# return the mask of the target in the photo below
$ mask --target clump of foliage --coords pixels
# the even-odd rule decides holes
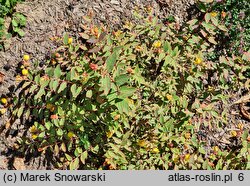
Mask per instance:
[[[249,58],[246,54],[236,58],[221,56],[219,61],[210,61],[206,58],[214,49],[217,43],[216,36],[218,31],[228,31],[221,21],[209,11],[204,14],[204,20],[193,19],[182,29],[174,22],[165,25],[150,13],[145,17],[135,12],[135,18],[140,24],[127,22],[121,30],[116,30],[110,33],[105,28],[92,25],[90,20],[86,18],[83,26],[84,32],[79,34],[81,42],[73,42],[66,33],[61,45],[43,67],[39,69],[39,63],[33,70],[24,64],[24,68],[28,70],[18,79],[23,81],[19,84],[20,91],[19,96],[14,98],[10,108],[13,118],[21,118],[31,123],[30,134],[22,139],[23,149],[29,151],[52,152],[54,162],[58,168],[83,169],[249,169],[249,131],[242,129],[232,134],[232,138],[238,138],[243,144],[236,149],[225,149],[215,146],[208,148],[206,142],[198,137],[197,132],[202,125],[216,128],[228,124],[226,108],[217,109],[216,104],[221,103],[227,104],[228,96],[224,95],[225,91],[236,90],[243,86],[247,79],[243,74],[249,67]],[[212,72],[217,72],[217,80],[212,82],[211,77]]]
[[[2,49],[4,45],[4,41],[12,36],[12,34],[18,34],[19,36],[23,36],[24,34],[24,33],[21,28],[25,26],[26,22],[26,17],[22,14],[13,11],[16,4],[17,3],[22,1],[24,0],[0,0],[0,50]],[[6,16],[10,16],[11,18],[11,23],[10,28],[5,28],[5,20]],[[11,32],[8,32],[9,31]]]
[[[220,40],[220,46],[216,49],[218,49],[217,54],[219,52],[223,52],[223,50],[226,50],[227,55],[231,55],[233,54],[238,55],[242,55],[244,51],[246,51],[250,50],[250,6],[249,1],[245,0],[222,0],[218,1],[214,1],[211,5],[210,3],[209,6],[201,7],[201,9],[209,9],[213,11],[216,16],[220,17],[223,21],[228,30],[227,34],[221,32],[218,36]]]

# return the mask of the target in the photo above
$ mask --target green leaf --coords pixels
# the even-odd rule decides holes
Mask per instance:
[[[45,125],[46,129],[49,130],[50,130],[51,126],[52,128],[52,123],[50,122],[46,122]]]
[[[15,27],[19,26],[18,25],[17,21],[14,19],[12,19],[12,25]]]
[[[60,78],[60,77],[62,74],[61,69],[59,64],[58,64],[55,69],[54,74],[54,75],[56,78]]]
[[[68,33],[65,33],[63,39],[64,46],[65,45],[69,44],[68,43],[69,36]]]
[[[207,24],[209,22],[211,18],[211,14],[210,13],[206,13],[205,16],[205,20]]]
[[[122,99],[132,96],[135,92],[136,90],[137,89],[133,87],[123,86],[122,86],[119,91],[118,93],[118,97]]]
[[[85,151],[81,154],[80,159],[83,164],[85,164],[85,160],[87,159],[88,153],[89,152]]]
[[[104,94],[107,95],[108,95],[109,92],[111,88],[111,82],[110,77],[106,76],[105,77],[101,79],[101,86],[103,91],[104,89]]]
[[[63,131],[60,127],[57,131],[57,135],[62,136],[63,135]]]
[[[115,77],[115,82],[117,86],[120,86],[128,82],[130,78],[130,76],[126,74],[123,74]]]
[[[77,158],[82,152],[82,149],[83,148],[77,147],[74,152],[74,154]]]
[[[54,155],[57,156],[58,155],[60,150],[59,151],[59,146],[56,144],[54,148]]]
[[[163,46],[164,52],[172,53],[170,52],[172,52],[172,48],[170,43],[167,41],[166,41]]]
[[[227,32],[228,30],[225,25],[218,25],[218,28],[223,31]]]
[[[113,69],[115,64],[118,57],[118,55],[117,51],[115,51],[107,58],[106,63],[106,67],[109,73],[112,72]]]
[[[41,96],[45,95],[45,91],[42,87],[35,96],[34,99],[38,99],[42,97]]]
[[[120,114],[124,113],[128,115],[129,115],[129,112],[130,110],[128,102],[125,100],[121,100],[123,101],[119,101],[115,103],[115,104],[118,109],[119,113],[122,113]]]
[[[25,106],[21,106],[18,110],[17,115],[18,118],[20,118],[23,113],[24,107]]]
[[[123,135],[123,136],[122,140],[121,145],[124,146],[126,145],[131,134],[131,132],[129,131],[127,132]]]
[[[65,89],[67,86],[67,82],[63,81],[65,82],[62,82],[57,92],[58,93],[62,92],[64,89],[65,91]]]
[[[76,83],[75,85],[74,83],[71,87],[71,91],[73,98],[76,98],[80,93],[82,91],[82,87],[77,87]]]
[[[52,80],[49,85],[51,90],[56,91],[56,89],[57,89],[59,84],[58,80]]]
[[[204,148],[203,147],[199,147],[199,149],[198,149],[201,154],[206,154],[206,152]]]
[[[67,151],[65,143],[62,143],[60,149],[64,152],[66,152]]]
[[[23,37],[25,34],[23,30],[21,29],[20,28],[17,32],[19,36]]]
[[[78,169],[79,165],[79,158],[74,159],[76,160],[71,161],[70,166],[70,170],[74,170]]]
[[[218,26],[218,19],[214,17],[211,17],[211,19],[212,23],[216,26]]]
[[[69,155],[65,153],[65,156],[68,161],[71,161],[72,159],[73,158]]]
[[[91,98],[93,93],[92,90],[88,90],[86,93],[86,97],[89,98]]]
[[[213,44],[217,44],[216,40],[215,42],[215,37],[210,37],[209,36],[208,41]]]

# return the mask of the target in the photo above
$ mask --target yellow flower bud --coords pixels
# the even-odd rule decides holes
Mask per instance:
[[[158,148],[156,147],[157,148],[153,148],[151,152],[157,154],[160,152]]]
[[[24,61],[28,61],[30,58],[30,56],[28,55],[24,55],[23,58]]]
[[[34,134],[32,135],[32,139],[34,139],[35,140],[38,136]]]
[[[186,154],[184,158],[186,160],[184,161],[189,161],[190,159],[190,154]]]
[[[244,124],[240,123],[236,126],[241,130],[245,129],[244,128]]]
[[[231,136],[234,137],[238,136],[237,135],[237,132],[234,130],[231,131]]]
[[[213,149],[214,152],[218,152],[219,151],[219,147],[218,146],[214,146]]]
[[[161,41],[157,40],[159,41],[155,41],[153,45],[154,48],[160,48],[161,46]]]
[[[106,132],[106,134],[107,138],[111,138],[113,136],[114,132],[115,131],[110,131]]]
[[[6,98],[1,98],[1,103],[5,105],[6,103],[7,105],[7,101],[8,102]]]
[[[34,126],[30,127],[29,131],[31,132],[29,133],[36,133],[38,131],[36,127],[33,125]]]
[[[74,133],[70,131],[71,132],[68,132],[67,136],[70,138],[72,138],[76,135]]]
[[[6,113],[6,109],[5,108],[1,108],[0,110],[0,114],[2,114],[2,115]]]
[[[194,62],[194,64],[199,65],[203,64],[202,63],[202,59],[199,57],[198,56]]]
[[[172,101],[173,97],[172,95],[168,94],[167,93],[166,98],[169,100],[167,101]]]
[[[29,72],[28,71],[27,69],[23,69],[22,71],[22,75],[27,76]]]
[[[145,147],[146,145],[146,141],[144,140],[139,140],[137,144],[141,147]]]
[[[215,17],[219,14],[216,12],[212,12],[209,14],[213,17]]]
[[[73,40],[73,38],[68,38],[68,44],[72,44]]]

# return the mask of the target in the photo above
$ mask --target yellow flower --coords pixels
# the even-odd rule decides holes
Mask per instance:
[[[73,38],[68,38],[68,44],[72,44],[73,40]]]
[[[6,103],[7,105],[7,101],[8,102],[6,98],[1,98],[1,103],[5,105]]]
[[[231,131],[231,136],[234,137],[238,136],[237,135],[237,132],[234,130]]]
[[[30,127],[29,131],[31,132],[29,133],[36,133],[38,131],[36,127],[33,125],[34,126]]]
[[[173,159],[174,163],[177,163],[179,160],[179,156],[175,155],[173,155]]]
[[[189,161],[190,159],[190,154],[186,154],[184,158],[186,160],[184,161]]]
[[[146,145],[146,141],[144,140],[140,140],[136,143],[141,147],[145,147]]]
[[[191,137],[191,135],[188,131],[186,134],[185,132],[185,137],[186,139],[190,139]]]
[[[35,134],[33,134],[32,137],[32,139],[36,139],[38,136]]]
[[[156,154],[160,152],[158,148],[156,147],[157,148],[153,148],[151,152]]]
[[[22,71],[22,75],[27,76],[29,72],[28,71],[27,69],[23,69]]]
[[[30,58],[30,56],[28,55],[24,55],[23,58],[24,61],[28,61]]]
[[[244,128],[244,125],[241,123],[240,123],[236,126],[241,130],[245,129]]]
[[[153,47],[158,48],[162,47],[161,46],[161,41],[157,40],[159,41],[155,41],[153,45]]]
[[[0,114],[2,114],[2,115],[6,113],[6,109],[5,108],[1,108],[0,110]]]
[[[106,135],[109,139],[110,138],[113,136],[114,132],[115,131],[108,131],[107,133],[106,131]]]
[[[218,146],[214,146],[213,149],[214,152],[218,152],[219,151],[219,147]]]
[[[74,133],[70,131],[71,132],[68,132],[67,136],[70,138],[72,138],[76,135]]]
[[[219,14],[216,12],[212,12],[209,14],[213,17],[215,17]]]
[[[203,64],[202,63],[202,59],[199,57],[198,56],[194,62],[194,64],[199,65]]]
[[[208,92],[210,92],[214,91],[214,87],[210,86],[208,86]]]
[[[173,97],[172,95],[168,94],[167,93],[166,98],[169,100],[167,101],[172,101]]]

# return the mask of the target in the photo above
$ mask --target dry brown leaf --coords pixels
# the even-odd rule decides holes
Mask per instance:
[[[1,72],[0,73],[0,82],[1,84],[4,80],[5,76],[6,75]]]

